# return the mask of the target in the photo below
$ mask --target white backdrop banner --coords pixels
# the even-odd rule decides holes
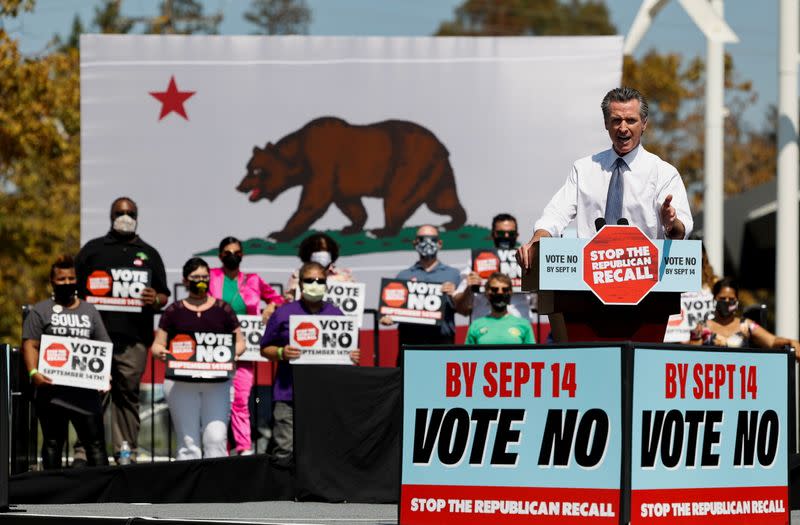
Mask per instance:
[[[81,242],[108,232],[110,201],[119,196],[130,196],[139,204],[139,234],[162,253],[171,283],[179,281],[181,264],[198,253],[217,266],[216,249],[220,239],[231,234],[245,241],[244,271],[258,271],[267,281],[283,283],[298,265],[297,245],[310,231],[326,231],[342,245],[338,266],[351,268],[356,279],[367,284],[367,307],[377,305],[380,277],[392,277],[416,260],[411,244],[416,226],[429,222],[443,227],[444,261],[460,268],[469,265],[471,248],[489,247],[490,218],[502,211],[518,216],[521,240],[526,240],[547,200],[564,181],[575,159],[609,147],[600,109],[602,96],[621,81],[622,37],[412,38],[85,35],[81,37],[81,113],[82,117]]]

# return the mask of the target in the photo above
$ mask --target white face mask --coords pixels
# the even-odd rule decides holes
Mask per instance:
[[[330,252],[326,251],[319,251],[313,252],[310,256],[310,261],[315,262],[326,268],[332,263],[332,258]]]
[[[112,229],[115,231],[122,234],[131,234],[135,232],[137,225],[137,221],[131,217],[127,215],[121,215],[113,220]]]
[[[308,284],[304,283],[302,285],[302,294],[303,298],[310,302],[318,302],[322,300],[326,292],[326,285],[321,283],[312,283]]]

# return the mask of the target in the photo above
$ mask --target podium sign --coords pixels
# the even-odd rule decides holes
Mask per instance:
[[[648,240],[637,226],[605,226],[591,239],[542,238],[540,242],[539,253],[539,290],[591,291],[606,304],[638,304],[649,292],[675,292],[698,291],[701,287],[701,241]]]
[[[548,348],[483,346],[448,350],[404,349],[402,472],[399,523],[406,525],[457,523],[496,525],[534,522],[545,524],[620,524],[620,499],[622,446],[621,347]]]

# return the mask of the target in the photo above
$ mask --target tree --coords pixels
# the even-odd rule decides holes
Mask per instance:
[[[223,18],[221,13],[206,16],[203,11],[203,4],[197,0],[163,0],[160,5],[160,16],[150,19],[146,32],[156,34],[193,34],[198,33],[217,34],[219,25]]]
[[[0,29],[0,116],[0,279],[3,289],[0,299],[0,337],[14,343],[19,343],[21,330],[20,306],[44,299],[49,293],[49,266],[59,253],[76,253],[79,247],[79,148],[80,131],[79,100],[79,66],[77,50],[55,51],[37,58],[26,58],[20,55],[17,42]]]
[[[651,50],[640,59],[625,57],[623,68],[623,84],[634,86],[647,96],[650,107],[649,124],[643,140],[649,150],[675,165],[688,186],[695,182],[702,184],[704,173],[705,94],[704,63],[700,58],[686,60],[678,54],[661,54]],[[774,177],[776,165],[775,141],[768,129],[750,130],[741,116],[757,100],[751,82],[739,80],[733,61],[728,54],[725,60],[725,86],[727,114],[724,125],[725,193],[731,194],[746,190]],[[702,194],[698,193],[695,205],[700,205]]]
[[[252,0],[249,11],[244,14],[244,19],[258,27],[257,34],[277,35],[296,34],[307,34],[311,18],[311,11],[304,0]]]
[[[442,23],[436,34],[442,36],[466,35],[471,36],[503,36],[518,35],[541,36],[564,35],[616,35],[616,29],[609,19],[609,14],[604,2],[597,0],[570,0],[566,2],[558,0],[465,0],[455,11],[455,19]]]
[[[121,15],[121,4],[122,0],[104,0],[102,4],[94,8],[93,26],[103,34],[126,34],[130,32],[135,24],[135,20]]]
[[[56,48],[58,51],[65,52],[71,49],[78,49],[81,34],[84,33],[84,27],[79,15],[76,14],[73,19],[70,34],[65,40],[58,33],[54,36],[49,46]]]

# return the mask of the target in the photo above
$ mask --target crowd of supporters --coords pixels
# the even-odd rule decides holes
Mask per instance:
[[[277,365],[273,388],[271,460],[280,468],[293,465],[293,385],[292,362],[302,355],[302,349],[290,344],[289,326],[291,315],[344,315],[340,309],[324,300],[327,283],[354,281],[351,271],[336,265],[340,249],[332,238],[319,232],[306,237],[299,246],[300,267],[291,275],[283,293],[278,293],[258,275],[239,271],[245,253],[241,240],[228,236],[219,243],[219,266],[211,268],[210,262],[194,256],[184,263],[182,277],[188,296],[170,303],[165,268],[159,253],[137,235],[138,208],[130,198],[122,197],[112,202],[108,234],[88,242],[76,257],[62,256],[53,263],[50,275],[52,296],[34,305],[23,323],[23,355],[35,393],[35,405],[43,436],[42,459],[45,469],[61,468],[68,423],[72,422],[78,436],[74,454],[76,464],[84,462],[91,466],[108,464],[103,423],[104,410],[110,410],[113,457],[119,462],[121,451],[129,447],[136,462],[139,428],[139,386],[150,348],[155,359],[167,360],[171,341],[179,334],[201,332],[230,335],[237,358],[245,351],[245,343],[237,316],[258,315],[265,323],[260,354]],[[413,245],[419,260],[395,276],[399,279],[440,284],[445,302],[442,322],[435,325],[398,323],[398,344],[452,344],[456,342],[455,313],[471,317],[465,344],[535,344],[531,321],[531,294],[515,292],[510,276],[496,271],[484,280],[470,267],[458,270],[437,259],[443,243],[436,226],[424,225],[417,230]],[[178,440],[177,459],[195,459],[254,453],[248,404],[254,380],[254,363],[241,360],[231,377],[199,378],[190,376],[165,379],[164,392]],[[57,335],[114,343],[110,388],[101,390],[53,385],[51,379],[37,369],[42,336]],[[800,347],[799,342],[777,337],[755,322],[739,317],[738,286],[730,279],[712,279],[713,272],[704,278],[705,293],[713,296],[714,311],[694,327],[683,342],[719,346]],[[129,268],[146,271],[150,279],[141,291],[141,307],[99,310],[93,305],[91,287],[97,273]],[[513,251],[518,245],[518,226],[515,217],[503,212],[492,220],[492,249]],[[349,353],[354,365],[360,362],[359,349]],[[380,319],[382,325],[397,324],[390,315]],[[162,314],[154,334],[154,315]],[[234,440],[228,443],[228,424]]]

